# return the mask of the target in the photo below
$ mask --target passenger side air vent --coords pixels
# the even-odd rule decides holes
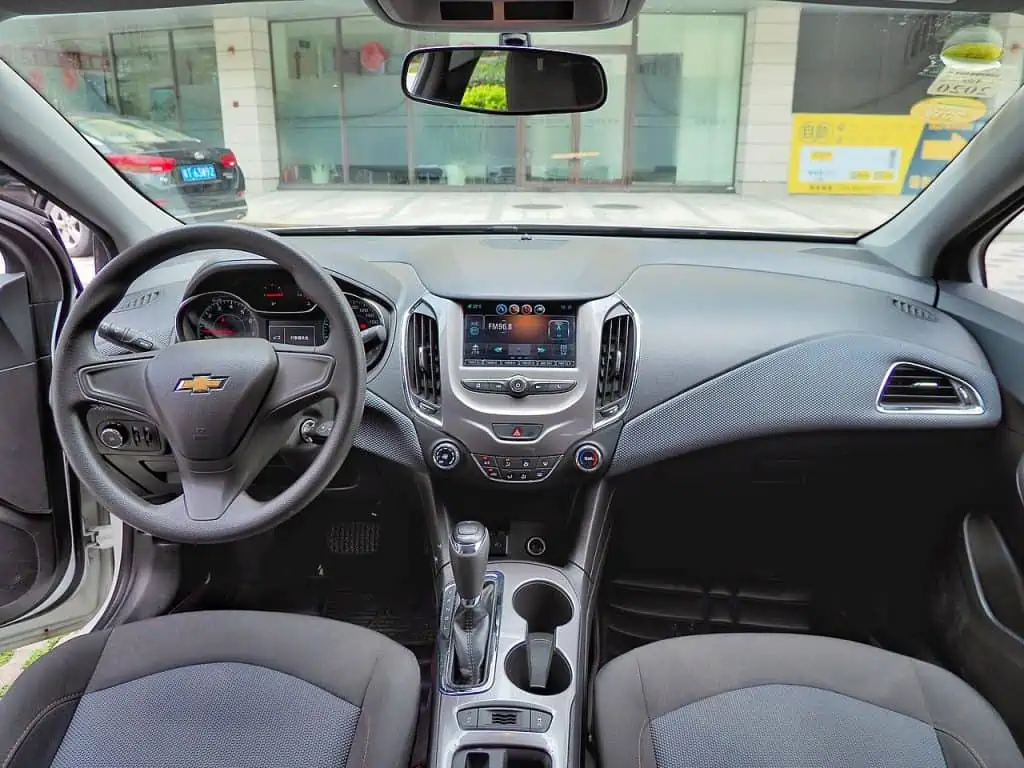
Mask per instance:
[[[413,310],[409,317],[407,333],[407,379],[410,393],[420,411],[430,417],[439,411],[441,402],[441,375],[440,346],[437,320],[426,306],[421,304]]]
[[[596,399],[596,407],[598,418],[612,418],[624,407],[632,381],[636,344],[635,326],[632,316],[624,306],[620,305],[611,311],[604,323],[601,337]]]
[[[971,385],[954,376],[923,365],[903,362],[894,365],[890,368],[879,392],[877,403],[878,410],[885,412],[916,412],[980,414],[983,410],[981,397]]]
[[[892,297],[892,303],[894,308],[916,319],[924,320],[932,322],[937,322],[937,317],[932,311],[917,303],[898,297]]]

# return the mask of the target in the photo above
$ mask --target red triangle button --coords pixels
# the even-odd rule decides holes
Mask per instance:
[[[522,438],[522,432],[520,427],[516,426],[512,429],[511,438]]]

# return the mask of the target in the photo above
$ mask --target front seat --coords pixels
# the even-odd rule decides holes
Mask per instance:
[[[164,616],[84,635],[60,645],[25,671],[0,701],[0,765],[9,768],[347,768],[358,766],[389,768],[407,767],[419,709],[419,670],[413,653],[377,633],[352,625],[309,616],[243,611],[213,611]]]
[[[938,667],[869,646],[831,638],[794,635],[698,635],[653,643],[618,657],[601,669],[596,679],[595,728],[601,768],[997,768],[1023,768],[1024,760],[1005,724],[989,703],[959,678]]]

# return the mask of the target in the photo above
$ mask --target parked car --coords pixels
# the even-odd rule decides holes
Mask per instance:
[[[244,175],[233,152],[228,148],[210,145],[202,140],[161,125],[129,117],[109,114],[71,114],[66,117],[123,175],[145,195],[177,217],[190,221],[225,221],[243,218],[247,212]],[[30,205],[42,205],[55,224],[70,255],[74,258],[91,256],[92,252],[92,233],[76,218],[52,202],[42,199],[19,178],[0,170],[0,195]]]

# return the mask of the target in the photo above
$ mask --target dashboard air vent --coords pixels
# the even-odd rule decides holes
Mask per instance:
[[[917,303],[898,297],[892,297],[892,303],[894,308],[916,319],[924,320],[932,322],[937,322],[937,317],[932,311]]]
[[[635,326],[632,316],[621,305],[607,317],[602,328],[596,399],[596,408],[600,418],[609,418],[617,414],[624,405],[632,380],[636,340]]]
[[[407,333],[407,372],[409,389],[421,411],[429,415],[435,414],[440,407],[441,399],[441,389],[440,346],[437,320],[422,304],[411,312]]]
[[[926,366],[905,362],[892,365],[879,392],[877,407],[884,412],[902,412],[981,413],[983,409],[981,397],[973,387],[959,378]]]

